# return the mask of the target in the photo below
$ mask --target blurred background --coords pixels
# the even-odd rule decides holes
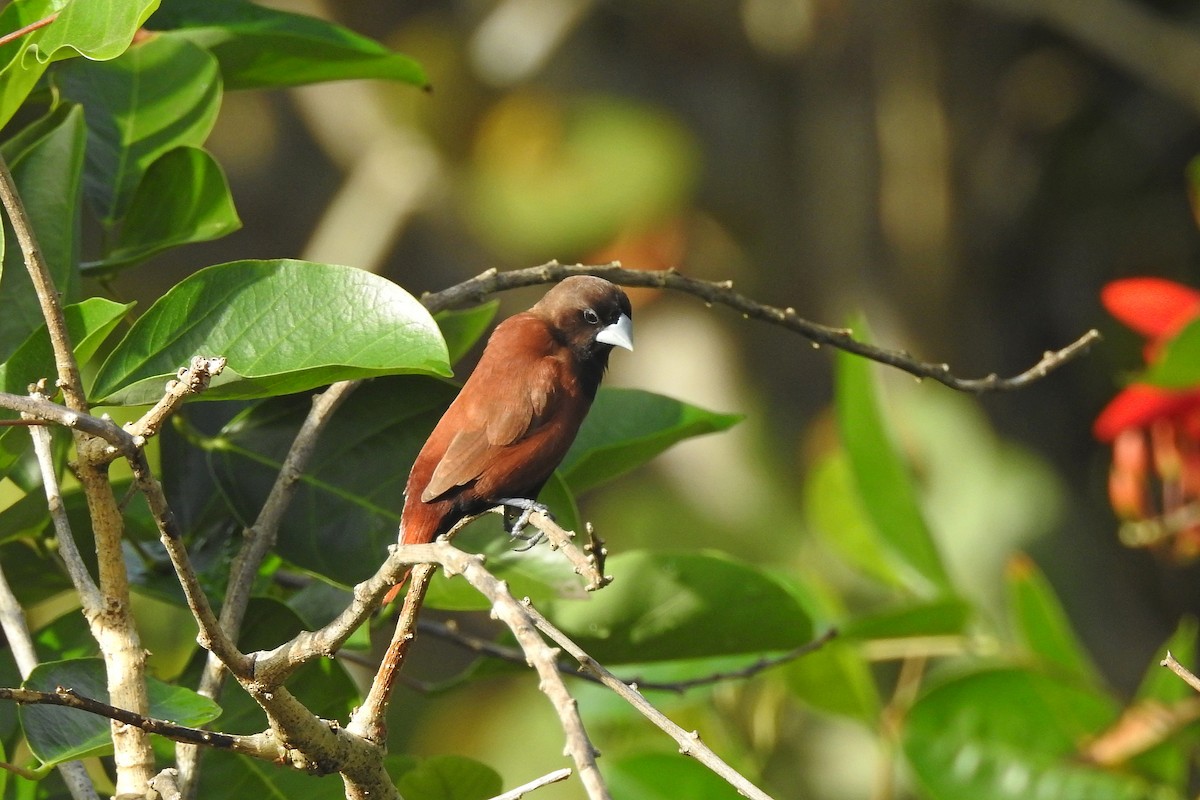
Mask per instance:
[[[296,257],[355,265],[384,274],[419,296],[493,268],[618,259],[633,268],[676,267],[699,278],[733,279],[739,292],[834,326],[862,311],[877,342],[949,365],[962,377],[1016,373],[1095,326],[1106,338],[1085,358],[1022,391],[973,399],[894,373],[883,374],[894,424],[925,488],[928,512],[962,586],[977,586],[982,602],[997,606],[1005,560],[1024,549],[1047,571],[1083,638],[1117,690],[1129,690],[1181,615],[1200,611],[1197,570],[1120,546],[1104,492],[1109,452],[1090,437],[1091,420],[1140,360],[1140,342],[1107,318],[1096,297],[1103,283],[1123,275],[1160,275],[1197,286],[1200,243],[1184,169],[1200,151],[1200,24],[1196,3],[1173,0],[471,0],[297,2],[267,4],[335,20],[420,60],[433,83],[431,92],[378,82],[328,84],[295,91],[230,93],[209,146],[227,170],[245,227],[234,236],[174,253],[115,284],[127,298],[152,298],[197,266],[250,257]],[[716,548],[793,573],[836,571],[814,531],[812,467],[831,442],[831,355],[792,335],[682,296],[636,295],[637,351],[617,354],[608,384],[646,388],[748,419],[732,432],[677,447],[648,468],[583,501],[611,550]],[[461,752],[497,766],[510,786],[560,765],[552,716],[530,681],[491,682],[435,700],[405,699],[417,752]],[[846,758],[845,776],[826,768],[819,780],[774,769],[773,784],[817,797],[864,796],[871,779]],[[812,720],[746,720],[747,737],[812,725]],[[798,737],[789,767],[826,755],[811,737]],[[541,291],[505,295],[502,315],[527,306]],[[464,741],[492,731],[503,739]]]

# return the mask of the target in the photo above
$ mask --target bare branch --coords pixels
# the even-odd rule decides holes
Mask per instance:
[[[214,357],[195,356],[187,367],[180,370],[176,380],[168,382],[163,397],[137,421],[127,425],[125,429],[132,435],[148,439],[156,435],[168,418],[180,408],[187,397],[203,392],[208,386],[212,378],[220,374],[226,365],[226,359],[220,356]]]
[[[57,19],[59,12],[55,12],[50,14],[46,17],[26,25],[0,37],[0,47],[5,45],[32,32],[50,24]]]
[[[1060,350],[1045,353],[1038,363],[1018,375],[1006,378],[993,374],[977,379],[960,378],[952,374],[948,364],[918,361],[905,351],[888,349],[855,340],[851,331],[811,322],[799,316],[793,307],[780,308],[759,303],[733,291],[732,281],[711,282],[685,276],[675,270],[645,271],[624,269],[618,262],[602,265],[564,265],[552,261],[539,267],[502,272],[490,270],[450,288],[423,297],[422,302],[431,312],[481,302],[490,294],[510,289],[559,281],[571,275],[586,274],[600,276],[620,285],[670,289],[695,296],[708,303],[728,306],[744,316],[774,324],[801,335],[816,345],[829,345],[899,369],[917,377],[931,379],[957,390],[977,393],[1013,390],[1034,382],[1082,354],[1101,337],[1097,330],[1091,330]]]
[[[33,644],[24,613],[4,574],[0,568],[0,626],[12,652],[22,679],[26,679],[39,662]],[[97,794],[83,764],[78,760],[58,764],[57,768],[72,797],[76,800],[99,800]],[[50,433],[44,429],[39,431],[48,438]],[[53,493],[57,499],[57,485]],[[62,512],[60,500],[57,508]],[[47,486],[48,496],[51,489]]]
[[[506,792],[491,799],[492,800],[520,800],[527,794],[542,787],[567,779],[572,773],[569,768],[562,768]]]
[[[795,660],[818,650],[837,636],[837,630],[831,628],[811,641],[776,656],[760,658],[740,669],[715,672],[687,680],[667,682],[647,680],[640,677],[620,678],[623,683],[636,686],[642,691],[663,691],[683,693],[691,689],[736,680],[748,679],[768,670]],[[453,622],[423,622],[419,624],[419,631],[432,635],[477,654],[516,664],[525,664],[524,654],[518,649],[498,644],[492,640],[467,634],[461,631]],[[602,685],[600,678],[592,673],[579,671],[577,664],[560,661],[558,667],[562,674]]]
[[[77,547],[62,500],[52,450],[51,432],[43,426],[30,427],[30,434],[40,469],[49,512],[54,526],[57,546],[73,585],[79,593],[85,616],[90,620],[95,620],[101,611],[102,601],[100,591],[88,570]],[[33,399],[46,400],[40,393],[34,393]]]
[[[417,618],[430,582],[437,570],[433,565],[423,564],[415,567],[410,574],[410,582],[391,642],[380,663],[377,673],[363,702],[353,715],[348,726],[349,730],[377,743],[386,743],[387,735],[386,716],[393,690],[409,648],[415,637]]]
[[[579,662],[581,669],[595,675],[601,683],[624,699],[654,724],[670,736],[679,744],[681,753],[695,758],[735,788],[740,794],[753,800],[771,800],[770,796],[759,789],[725,762],[701,741],[698,731],[686,731],[665,716],[646,700],[635,687],[626,684],[597,662],[544,617],[527,600],[521,605],[535,626]]]
[[[1165,657],[1159,664],[1170,669],[1196,691],[1200,693],[1200,678],[1183,665],[1168,650]]]

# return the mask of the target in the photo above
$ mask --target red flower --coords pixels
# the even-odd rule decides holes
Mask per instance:
[[[1113,460],[1109,481],[1110,500],[1118,516],[1123,520],[1122,537],[1128,544],[1147,545],[1172,537],[1174,557],[1200,556],[1200,389],[1172,390],[1135,382],[1122,391],[1106,406],[1094,423],[1093,432],[1099,440],[1113,443]],[[1155,278],[1134,278],[1111,282],[1103,288],[1100,299],[1113,316],[1148,339],[1143,353],[1148,364],[1158,357],[1164,344],[1200,314],[1200,291],[1167,280]],[[1151,492],[1156,483],[1162,494],[1159,503],[1151,502]]]

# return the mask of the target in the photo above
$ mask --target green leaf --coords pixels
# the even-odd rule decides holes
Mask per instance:
[[[74,351],[79,364],[86,364],[133,304],[121,305],[102,298],[90,298],[80,303],[64,307],[63,311],[69,337],[75,344]],[[51,388],[57,374],[52,347],[44,324],[40,329],[31,334],[0,367],[0,391],[15,394],[26,394],[29,385],[44,377]],[[0,429],[0,474],[5,474],[28,447],[30,440],[27,432],[21,428],[5,427]],[[0,419],[11,419],[20,416],[13,412],[0,410]]]
[[[403,772],[395,783],[405,800],[486,800],[500,794],[502,789],[501,777],[495,770],[475,760],[455,755],[442,755],[423,758],[413,767]]]
[[[371,78],[395,80],[423,87],[429,84],[420,65],[408,57],[392,52],[377,42],[327,21],[268,8],[239,0],[166,0],[148,25],[157,30],[177,30],[176,36],[186,37],[210,50],[220,62],[223,78],[229,88],[238,89],[292,86],[322,81]]]
[[[911,587],[922,592],[950,592],[950,581],[921,510],[912,476],[892,440],[877,397],[871,371],[872,361],[840,350],[837,355],[836,384],[836,404],[839,430],[863,505],[882,538],[882,543],[905,570],[904,578]]]
[[[137,187],[152,164],[167,152],[181,146],[200,147],[214,124],[221,100],[222,90],[217,63],[207,51],[185,40],[158,36],[140,43],[115,60],[100,63],[78,60],[65,64],[56,72],[56,84],[64,97],[84,106],[88,130],[86,195],[103,222],[111,227],[127,213]]]
[[[38,61],[43,62],[62,57],[60,49],[67,48],[93,61],[104,61],[118,57],[128,48],[138,30],[158,6],[158,0],[123,0],[116,2],[97,3],[93,0],[73,0],[61,5],[57,19],[51,24],[31,35],[30,52]]]
[[[840,634],[848,640],[885,639],[962,635],[974,612],[970,604],[958,598],[947,597],[920,603],[906,603],[869,614],[856,616],[838,627]]]
[[[1170,389],[1191,389],[1200,383],[1200,318],[1190,322],[1164,344],[1158,357],[1136,381]]]
[[[836,553],[844,560],[875,580],[890,586],[902,586],[902,581],[889,553],[881,541],[859,495],[845,450],[835,450],[823,456],[808,469],[803,489],[803,507],[809,528]]]
[[[610,480],[646,462],[683,439],[728,429],[742,419],[741,415],[710,412],[684,402],[641,390],[608,388],[601,390],[578,435],[560,468],[569,486],[578,493]]]
[[[1010,612],[1017,634],[1026,650],[1039,660],[1044,668],[1062,671],[1064,675],[1094,686],[1102,685],[1101,677],[1075,634],[1068,617],[1048,581],[1031,559],[1023,555],[1018,555],[1010,560],[1006,575]]]
[[[383,278],[354,268],[288,260],[235,262],[202,269],[166,292],[134,325],[99,370],[92,393],[99,402],[140,405],[157,399],[165,382],[196,355],[223,356],[229,361],[224,373],[216,377],[202,399],[258,398],[304,391],[339,380],[402,373],[448,374],[447,352],[439,332],[428,312],[406,291]]]
[[[647,753],[620,759],[604,772],[614,797],[644,800],[736,800],[742,796],[728,783],[700,763],[677,754]]]
[[[457,391],[454,385],[425,377],[401,376],[376,379],[360,387],[341,407],[321,436],[284,518],[276,552],[290,563],[342,585],[350,586],[370,575],[386,556],[388,545],[395,544],[407,475],[419,449]],[[311,404],[303,396],[273,399],[241,413],[207,444],[211,474],[241,524],[250,525],[265,501],[291,443]],[[516,552],[497,515],[488,515],[459,534],[459,546],[488,555],[489,568],[509,581],[515,594],[540,599],[581,592],[578,578],[560,555],[542,546],[524,553]],[[441,608],[487,608],[487,604],[465,581],[437,579],[426,604]],[[541,496],[564,525],[576,525],[573,501],[557,479],[552,479]]]
[[[58,12],[53,23],[25,35],[0,49],[0,126],[6,123],[26,99],[51,61],[81,54],[94,61],[110,60],[126,50],[137,30],[158,4],[157,0],[97,3],[93,0],[29,0],[10,3],[0,15],[0,31],[14,31]]]
[[[1151,659],[1144,676],[1135,696],[1136,700],[1151,700],[1167,703],[1174,703],[1194,696],[1195,692],[1171,670],[1163,667],[1161,663],[1169,651],[1181,664],[1190,665],[1195,663],[1197,651],[1197,633],[1200,627],[1195,617],[1187,616],[1181,618],[1175,631]]]
[[[94,297],[77,304],[65,306],[63,312],[68,335],[74,344],[74,354],[79,364],[86,364],[128,311],[133,307],[133,303],[123,305],[100,297]],[[26,393],[28,385],[41,378],[46,378],[51,387],[56,373],[53,350],[44,324],[26,339],[0,367],[0,391],[11,393]],[[18,416],[13,412],[0,411],[0,415]]]
[[[132,199],[128,213],[122,224],[113,249],[99,262],[84,265],[85,272],[92,274],[104,273],[145,259],[164,250],[181,245],[220,238],[238,229],[241,225],[223,172],[212,156],[200,148],[181,147],[169,151],[153,162],[144,175]]]
[[[1131,763],[1140,771],[1185,791],[1189,782],[1191,757],[1199,737],[1194,723],[1195,712],[1190,710],[1195,692],[1171,670],[1163,667],[1161,663],[1169,652],[1184,665],[1195,663],[1198,627],[1196,618],[1188,616],[1181,619],[1176,630],[1152,658],[1126,717],[1131,727],[1150,728],[1158,739],[1157,745],[1137,754]],[[1173,724],[1187,725],[1182,731],[1163,726],[1169,708]]]
[[[650,662],[792,649],[812,639],[813,623],[794,595],[768,574],[715,553],[687,553],[671,554],[636,551],[618,555],[609,561],[605,571],[614,576],[614,583],[582,601],[561,601],[551,604],[548,616],[590,654],[605,664]]]
[[[441,311],[433,316],[437,322],[447,343],[450,364],[454,364],[468,352],[482,336],[493,319],[499,307],[499,301],[492,301],[469,309]]]
[[[1110,698],[1067,681],[1031,671],[992,668],[949,679],[927,692],[908,712],[902,733],[903,749],[921,790],[920,795],[931,800],[1025,800],[1029,798],[1053,798],[1057,800],[1181,800],[1181,796],[1171,788],[1126,773],[1111,771],[1081,763],[1076,746],[1108,727],[1116,718],[1119,710]]]
[[[111,750],[111,729],[107,718],[75,709],[45,705],[24,705],[19,708],[21,723],[32,752],[45,766],[89,756],[104,754]],[[61,686],[70,689],[85,697],[108,703],[104,662],[90,658],[39,664],[24,682],[24,687],[51,693]],[[185,688],[172,686],[149,677],[147,684],[150,700],[150,715],[186,726],[199,726],[216,718],[222,711],[214,702]]]
[[[78,257],[83,164],[86,133],[82,111],[76,106],[67,111],[38,123],[37,135],[23,141],[24,147],[15,153],[6,152],[16,185],[56,287],[69,303],[79,294]],[[28,274],[20,247],[5,248],[0,298],[0,359],[5,361],[29,334],[44,324],[41,309]],[[6,242],[16,242],[9,218],[4,214],[4,237]]]
[[[511,594],[517,597],[528,597],[537,604],[560,598],[579,598],[587,596],[580,579],[562,554],[544,545],[526,549],[521,541],[513,541],[504,529],[500,515],[490,514],[466,527],[455,540],[456,546],[486,556],[489,571],[508,582]],[[490,608],[490,602],[464,580],[446,577],[440,570],[431,583],[425,602],[425,606],[446,610],[485,610]],[[551,509],[557,522],[567,530],[580,531],[577,508],[572,493],[556,472],[547,483],[537,499]]]

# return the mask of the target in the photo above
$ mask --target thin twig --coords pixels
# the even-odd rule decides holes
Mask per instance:
[[[691,689],[736,680],[745,680],[773,668],[793,661],[818,650],[838,635],[832,627],[811,641],[776,656],[760,658],[740,669],[714,672],[687,680],[667,682],[649,680],[639,677],[620,677],[623,683],[637,686],[640,691],[663,691],[681,694]],[[492,640],[464,633],[452,622],[421,621],[418,626],[420,631],[456,645],[471,652],[515,664],[525,664],[524,654],[518,649],[498,644]],[[560,660],[558,667],[562,674],[602,685],[599,677],[588,672],[581,672],[576,664]]]
[[[564,780],[573,773],[569,768],[562,768],[492,798],[490,800],[520,800],[527,794],[535,790]]]
[[[108,477],[107,463],[97,451],[104,452],[106,444],[76,430],[73,436],[78,457],[76,473],[88,505],[97,556],[98,583],[103,600],[100,613],[88,621],[104,659],[110,697],[122,706],[141,711],[149,708],[145,676],[145,654],[132,616],[129,584],[121,545],[125,525]],[[67,408],[85,415],[88,405],[59,295],[6,161],[0,156],[0,200],[10,220],[47,327],[57,371],[57,386],[61,389]],[[154,773],[154,756],[146,735],[137,728],[112,724],[117,796],[143,796]]]
[[[598,677],[603,685],[612,690],[678,743],[681,753],[694,758],[726,781],[744,796],[756,800],[771,800],[770,796],[757,787],[725,762],[701,740],[698,731],[686,731],[668,718],[647,701],[636,688],[625,683],[611,673],[554,626],[526,600],[521,605],[534,626],[580,663],[581,669]]]
[[[979,379],[960,378],[952,374],[948,364],[919,361],[906,351],[883,348],[853,339],[851,330],[820,325],[800,317],[793,307],[780,308],[759,303],[733,291],[732,281],[714,282],[688,277],[675,270],[647,271],[623,269],[618,261],[603,265],[564,265],[552,261],[541,266],[504,272],[489,270],[476,277],[439,292],[423,295],[422,302],[431,312],[480,302],[493,293],[520,287],[557,282],[571,275],[587,274],[599,276],[621,285],[669,289],[696,296],[709,304],[722,304],[745,316],[780,326],[803,336],[816,345],[829,345],[899,369],[920,378],[932,379],[956,390],[975,393],[1005,391],[1021,388],[1043,377],[1079,356],[1102,337],[1094,328],[1062,349],[1045,353],[1035,365],[1015,376],[1003,378],[994,373]]]
[[[100,591],[88,570],[77,547],[62,498],[52,451],[51,431],[41,426],[29,428],[35,454],[40,468],[48,508],[54,528],[57,547],[72,583],[79,595],[84,613],[91,625],[101,612],[102,598]],[[37,392],[31,396],[35,399],[45,400],[44,396]]]
[[[39,662],[23,611],[4,574],[0,568],[0,625],[17,665],[22,679],[27,678]],[[57,768],[72,797],[76,800],[98,800],[98,795],[81,761],[70,761],[58,764]]]
[[[1200,678],[1179,662],[1168,650],[1164,658],[1159,664],[1170,669],[1196,691],[1200,693]]]
[[[386,716],[393,690],[408,651],[415,637],[417,618],[429,585],[436,571],[436,567],[426,564],[415,566],[410,574],[410,584],[390,643],[380,663],[377,673],[363,702],[351,717],[348,729],[370,741],[382,744],[387,740]]]
[[[0,37],[0,48],[13,41],[50,24],[57,19],[59,12],[54,12],[46,17],[26,25]]]
[[[177,741],[182,741],[236,752],[270,761],[282,759],[283,747],[277,743],[272,744],[269,736],[262,734],[240,735],[209,731],[191,727],[133,712],[81,694],[69,688],[60,686],[54,692],[38,691],[29,689],[0,687],[0,699],[27,705],[51,705],[77,709]]]

